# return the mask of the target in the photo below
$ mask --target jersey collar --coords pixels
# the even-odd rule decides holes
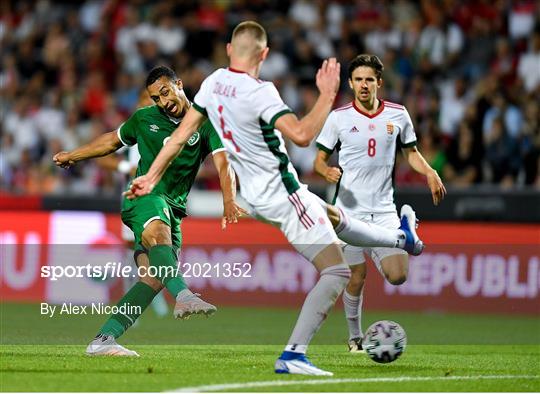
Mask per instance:
[[[174,123],[177,124],[179,124],[183,118],[176,118],[168,114],[166,114],[169,120]]]
[[[371,119],[379,115],[384,109],[384,100],[380,99],[379,99],[379,107],[378,107],[376,112],[372,114],[370,114],[364,111],[357,106],[355,100],[352,101],[352,104],[355,110],[361,114]]]
[[[235,72],[233,73],[247,74],[247,72],[240,70],[230,67],[227,67],[228,71]]]

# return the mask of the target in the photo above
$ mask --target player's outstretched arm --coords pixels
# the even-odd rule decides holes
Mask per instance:
[[[229,163],[225,152],[223,151],[213,155],[213,161],[219,175],[221,189],[223,197],[223,215],[221,225],[222,229],[225,229],[228,223],[238,223],[238,218],[244,215],[248,216],[248,213],[236,203],[236,175]]]
[[[133,199],[150,193],[154,187],[160,180],[172,161],[178,156],[189,139],[207,118],[192,107],[191,107],[178,128],[172,133],[170,138],[160,151],[158,155],[153,162],[147,174],[134,179],[131,186],[131,189],[124,193],[128,199]]]
[[[336,167],[332,167],[328,166],[328,161],[331,155],[322,150],[319,150],[316,157],[314,161],[314,171],[328,182],[331,183],[337,183],[341,177],[342,173],[341,169]]]
[[[65,168],[69,168],[77,162],[83,160],[107,155],[119,149],[123,145],[118,136],[116,131],[112,131],[102,135],[89,143],[84,145],[69,152],[59,152],[53,156],[53,160],[56,165]]]
[[[309,113],[300,120],[294,114],[288,114],[280,117],[276,122],[276,127],[286,136],[297,145],[305,147],[309,145],[312,140],[320,131],[332,107],[339,88],[340,78],[340,65],[335,58],[331,58],[324,61],[316,76],[316,84],[319,91],[319,96],[315,104]]]
[[[128,160],[122,159],[121,155],[115,154],[110,154],[105,156],[97,158],[96,161],[97,165],[101,168],[111,172],[117,172],[128,175],[131,177],[135,176],[136,172],[137,165],[132,165]]]
[[[429,189],[431,190],[434,205],[438,205],[447,193],[446,189],[441,179],[437,173],[426,161],[416,147],[412,147],[410,148],[404,148],[403,152],[409,164],[414,170],[423,175],[426,176]]]

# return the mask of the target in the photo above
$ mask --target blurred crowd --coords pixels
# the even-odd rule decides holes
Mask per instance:
[[[285,102],[300,116],[310,109],[317,97],[314,76],[324,57],[336,56],[342,64],[342,86],[336,106],[352,100],[346,73],[348,62],[359,53],[376,53],[385,64],[384,83],[380,97],[406,106],[414,122],[421,152],[449,186],[464,187],[475,184],[494,184],[506,188],[532,186],[540,188],[540,2],[528,0],[455,0],[333,1],[279,0],[153,1],[139,0],[39,1],[5,0],[0,3],[1,92],[0,135],[0,189],[7,192],[30,194],[69,193],[120,193],[120,176],[107,172],[91,161],[79,164],[69,171],[56,168],[51,159],[55,152],[72,149],[118,127],[135,109],[146,74],[152,67],[162,64],[171,66],[182,79],[188,98],[193,97],[203,79],[216,68],[227,64],[225,45],[234,26],[242,20],[253,19],[262,23],[269,33],[270,54],[262,69],[261,78],[275,81]],[[290,146],[291,157],[302,177],[309,183],[323,181],[312,174],[315,147],[301,148]],[[396,178],[398,185],[416,185],[425,183],[398,155]],[[197,181],[198,188],[219,188],[219,183],[211,165],[205,165]]]

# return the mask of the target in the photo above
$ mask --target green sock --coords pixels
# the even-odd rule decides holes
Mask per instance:
[[[175,299],[179,292],[188,288],[188,287],[184,280],[181,276],[177,276],[177,258],[172,247],[168,245],[157,245],[152,247],[148,251],[148,256],[150,261],[150,265],[157,268],[156,272],[149,271],[153,274],[157,274],[156,278],[158,278]]]
[[[120,337],[138,318],[152,301],[159,292],[155,290],[147,284],[138,281],[124,296],[118,303],[117,307],[121,308],[118,313],[112,315],[105,323],[98,333],[103,334],[112,335],[116,338]]]

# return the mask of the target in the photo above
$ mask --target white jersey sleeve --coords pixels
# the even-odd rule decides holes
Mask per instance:
[[[402,130],[400,134],[400,147],[405,148],[411,147],[416,145],[417,138],[415,133],[413,124],[410,116],[407,110],[405,108],[403,111]]]
[[[333,152],[339,140],[339,128],[336,124],[336,117],[335,112],[331,112],[326,120],[321,132],[316,140],[316,144],[317,148],[329,154]]]
[[[277,118],[285,113],[292,112],[288,106],[283,101],[280,96],[278,91],[273,83],[267,82],[260,85],[260,88],[256,92],[254,102],[253,102],[255,113],[259,114],[260,118],[267,124],[274,125]]]

